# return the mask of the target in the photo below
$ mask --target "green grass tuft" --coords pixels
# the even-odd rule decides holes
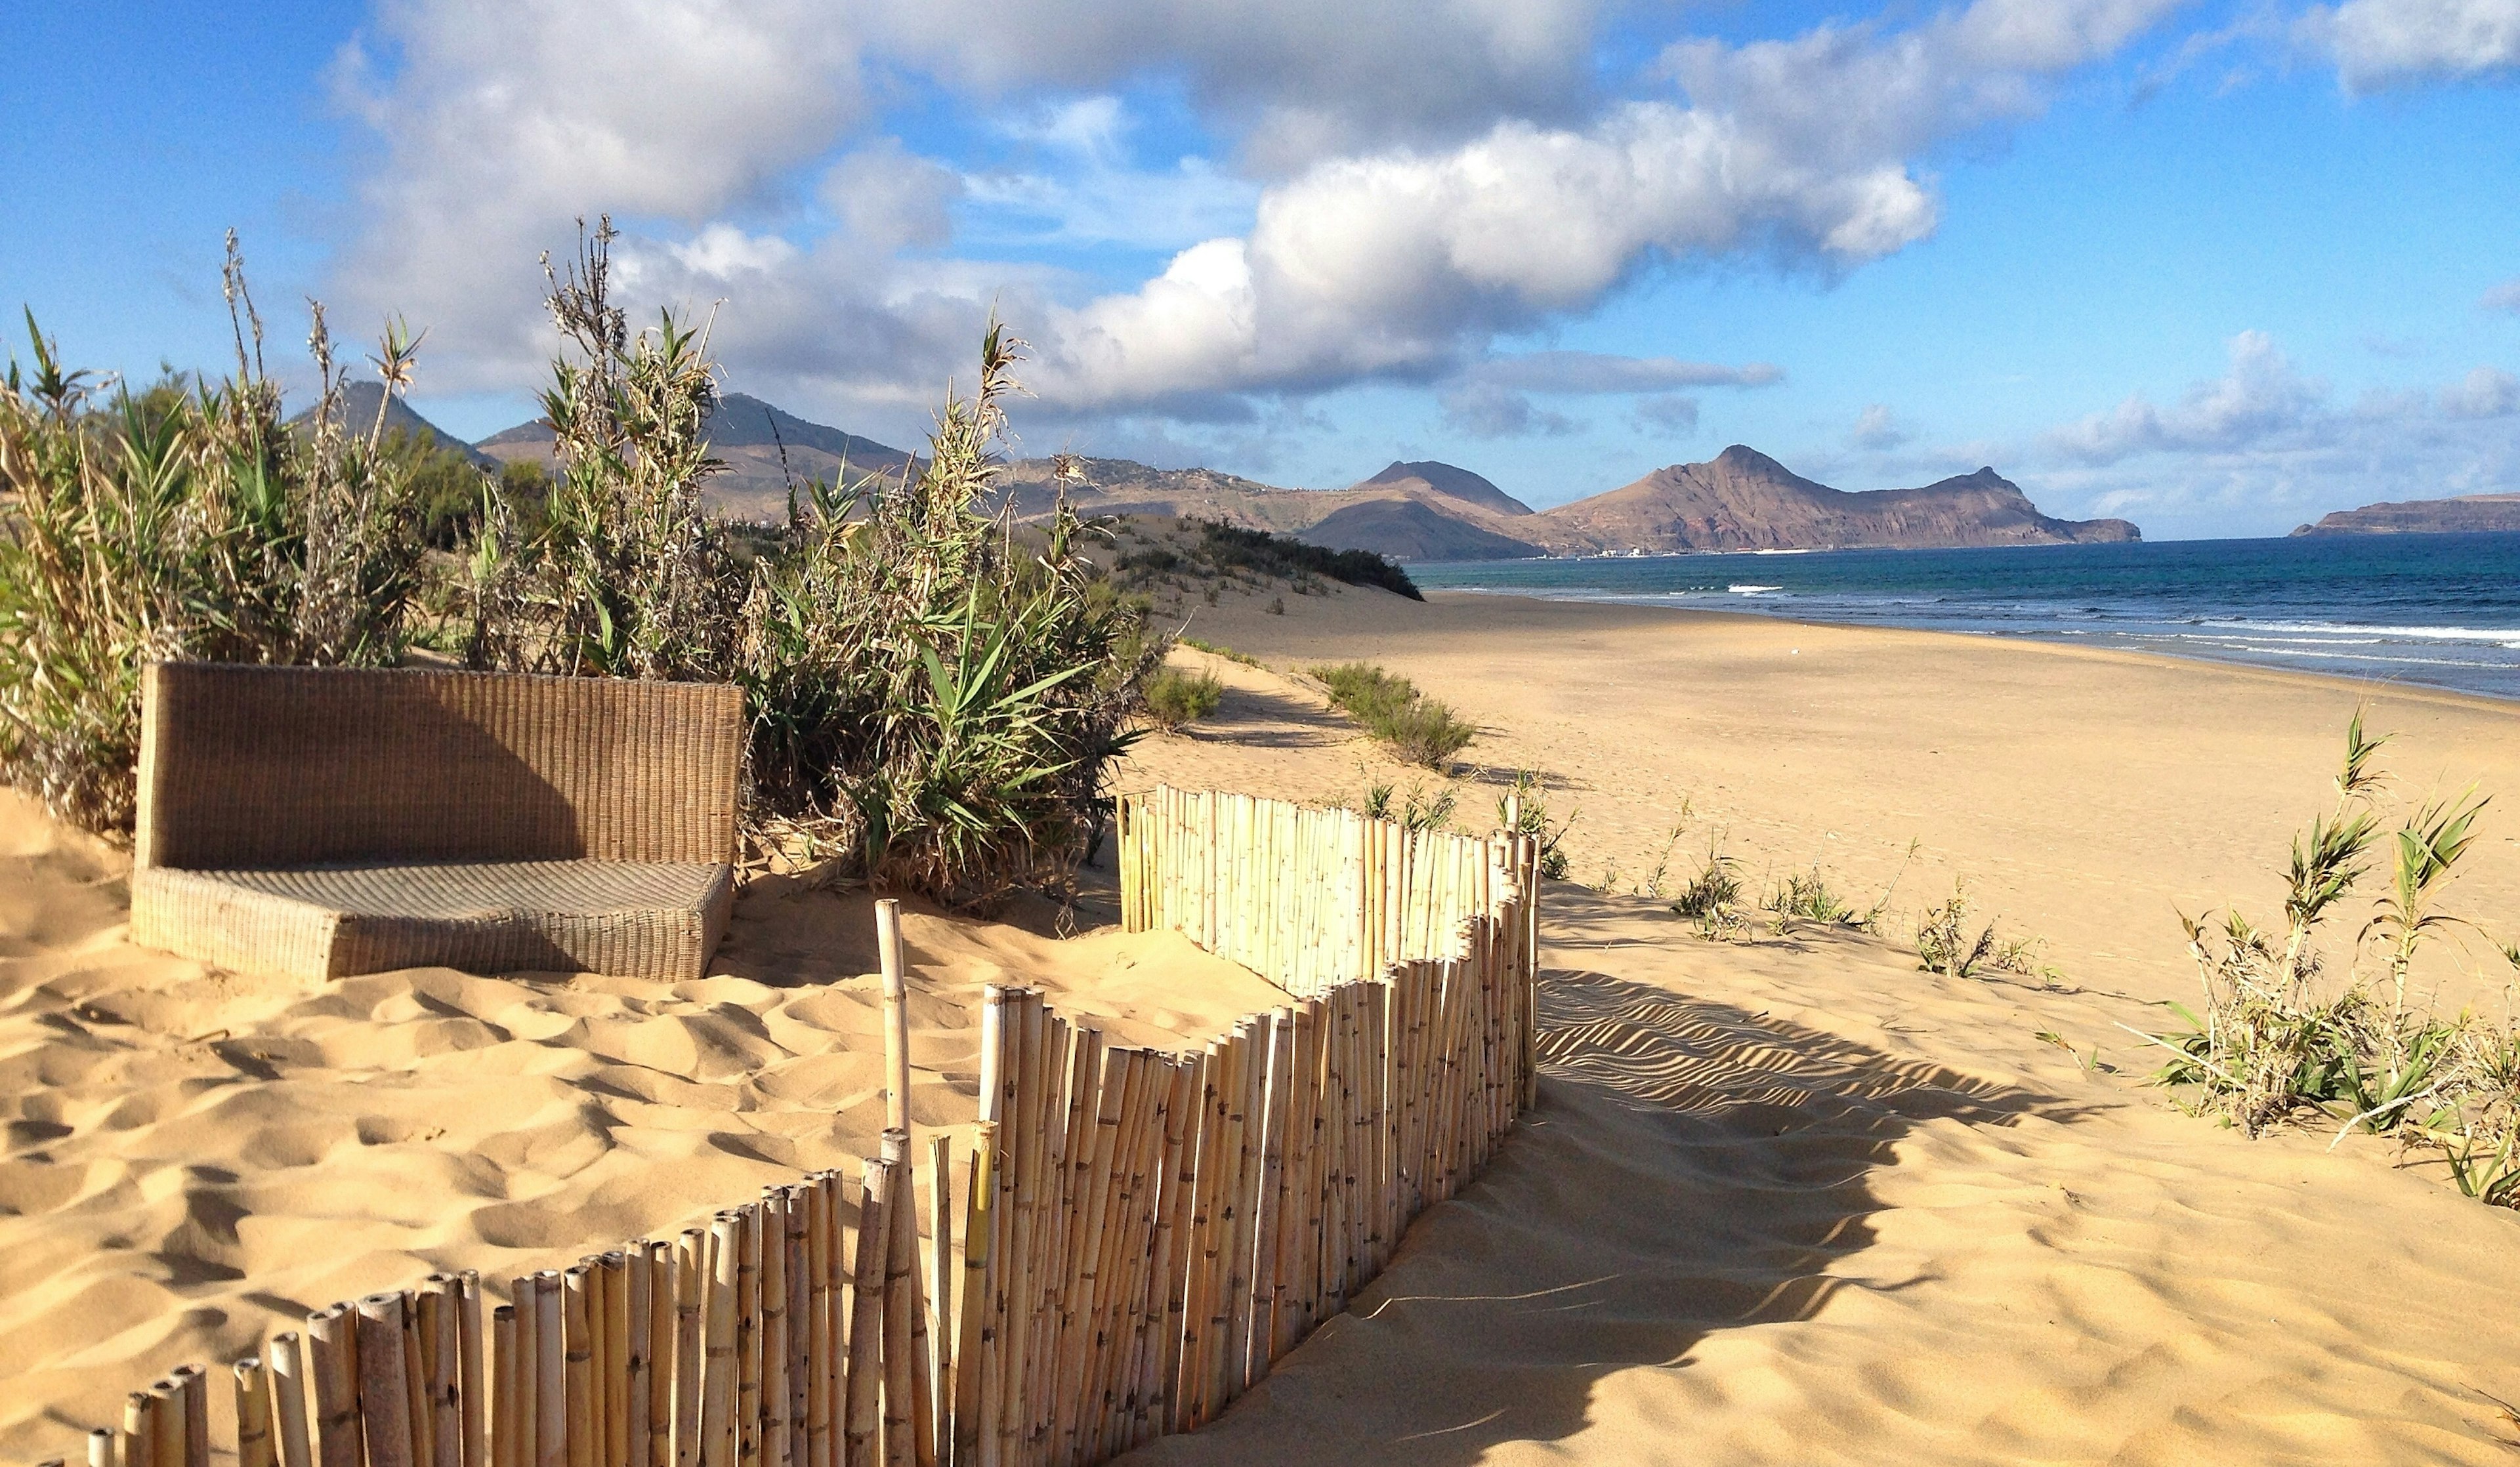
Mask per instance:
[[[1175,733],[1189,723],[1211,716],[1220,705],[1224,689],[1223,682],[1212,674],[1193,674],[1168,668],[1157,671],[1147,683],[1144,689],[1144,708],[1148,721],[1163,732]]]
[[[1364,662],[1313,667],[1310,674],[1324,685],[1333,704],[1354,718],[1405,761],[1441,773],[1448,769],[1454,757],[1475,740],[1477,730],[1443,703],[1425,697],[1409,680]]]

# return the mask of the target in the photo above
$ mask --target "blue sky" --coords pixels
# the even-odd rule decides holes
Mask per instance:
[[[569,247],[576,214],[613,211],[631,298],[708,313],[729,386],[892,443],[913,442],[993,304],[1036,347],[1020,446],[1212,466],[1273,482],[1335,487],[1398,458],[1443,458],[1545,506],[1746,442],[1841,488],[1910,485],[1992,463],[2057,514],[2126,514],[2157,537],[2270,533],[2369,500],[2520,490],[2520,0],[2347,0],[2339,7],[2125,0],[1980,0],[1960,6],[1620,5],[1582,0],[1289,0],[1264,8],[1168,0],[866,6],[802,0],[304,0],[304,4],[11,7],[0,22],[0,305],[27,304],[74,361],[130,375],[220,365],[231,348],[216,281],[223,232],[237,228],[280,356],[292,357],[313,295],[354,335],[397,308],[429,330],[415,405],[473,437],[525,418],[548,344],[536,254]]]

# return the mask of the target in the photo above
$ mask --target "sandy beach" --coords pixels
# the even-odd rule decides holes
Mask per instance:
[[[2455,793],[2472,782],[2498,799],[2453,891],[2456,910],[2519,932],[2520,835],[2520,709],[2479,697],[2022,641],[1794,623],[1765,617],[1437,592],[1422,605],[1374,593],[1284,599],[1282,615],[1257,596],[1188,606],[1189,635],[1286,669],[1363,657],[1408,676],[1489,731],[1465,755],[1489,785],[1522,768],[1541,772],[1553,817],[1576,816],[1565,844],[1577,882],[1634,892],[1669,850],[1666,888],[1722,850],[1761,886],[1815,866],[1857,909],[1869,908],[1897,878],[1892,908],[1912,913],[1964,884],[1972,906],[2006,934],[2038,940],[2041,959],[2072,982],[2157,1000],[2195,992],[2177,916],[2236,904],[2264,921],[2279,916],[2280,868],[2294,831],[2329,806],[2345,727],[2359,703],[2371,730],[2395,735],[2382,756],[2398,798]],[[1306,690],[1252,669],[1210,660],[1231,689],[1228,712],[1269,732],[1219,736],[1215,758],[1168,748],[1164,770],[1177,780],[1251,779],[1287,798],[1352,802],[1371,779],[1436,782],[1380,757]],[[2466,952],[2426,965],[2452,1003],[2493,1001],[2511,973],[2493,949],[2470,934]],[[1464,820],[1493,821],[1493,793],[1462,794]],[[1270,756],[1240,757],[1256,737]]]
[[[2175,1109],[2128,1035],[2194,987],[2171,909],[2274,904],[2274,867],[2294,827],[2318,808],[2356,689],[2307,678],[1969,639],[1457,596],[1419,604],[1355,593],[1194,603],[1190,634],[1282,666],[1365,657],[1406,674],[1483,724],[1456,821],[1481,828],[1509,771],[1535,768],[1573,827],[1573,876],[1545,894],[1542,1102],[1482,1180],[1421,1221],[1389,1272],[1214,1427],[1140,1453],[1161,1462],[2507,1462],[2519,1436],[2520,1293],[2520,1215],[2474,1205],[2378,1140],[2294,1134],[2255,1142]],[[15,797],[0,803],[0,1457],[60,1455],[133,1384],[183,1359],[227,1360],[317,1305],[444,1267],[504,1277],[687,1222],[799,1168],[854,1164],[881,1124],[869,897],[770,882],[748,892],[710,978],[685,985],[420,970],[311,987],[213,972],[128,945],[120,855],[56,830]],[[913,914],[915,1120],[931,1128],[973,1118],[974,1008],[981,984],[1020,978],[1133,1043],[1190,1043],[1282,996],[1173,935],[1121,936],[1090,900],[1081,936],[1058,938],[1048,908],[994,921]],[[1213,785],[1320,802],[1409,779],[1296,678],[1184,650],[1230,686],[1217,718],[1139,745],[1121,782]],[[1713,944],[1639,889],[1685,809],[1673,874],[1719,842],[1756,876],[1811,867],[1868,906],[1919,841],[1878,937],[1807,925]],[[2520,791],[2520,737],[2506,709],[2440,694],[2367,694],[2402,784]],[[1917,970],[1900,920],[1958,880],[2053,970],[1955,980]],[[2490,923],[2520,895],[2520,852],[2494,822],[2452,901]],[[2437,976],[2480,1003],[2500,992],[2492,950],[2476,943]]]

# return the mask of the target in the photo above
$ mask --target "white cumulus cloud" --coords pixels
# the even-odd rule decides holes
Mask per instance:
[[[2111,411],[2092,415],[2049,435],[2050,445],[2067,456],[2089,464],[2107,465],[2138,454],[2171,451],[2227,451],[2318,429],[2327,394],[2326,383],[2301,377],[2278,346],[2264,332],[2248,331],[2228,341],[2229,370],[2222,377],[2191,385],[2176,404],[2164,409],[2139,396],[2130,396]]]
[[[2301,24],[2306,37],[2332,56],[2347,88],[2359,91],[2430,80],[2478,77],[2520,67],[2520,0],[2347,0],[2341,5],[2310,11]]]

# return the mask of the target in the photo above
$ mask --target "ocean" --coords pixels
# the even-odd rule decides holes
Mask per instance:
[[[1803,552],[1409,564],[1409,573],[1422,587],[1755,613],[1801,620],[2016,637],[2300,670],[2520,700],[2520,534],[2312,537],[1965,550]]]

